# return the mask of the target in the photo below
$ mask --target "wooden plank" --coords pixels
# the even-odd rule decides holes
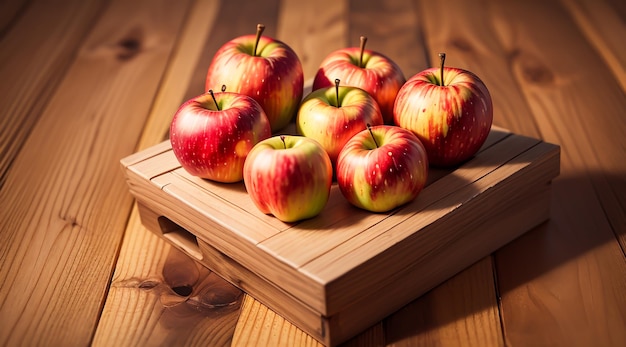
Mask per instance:
[[[347,35],[348,27],[344,19],[348,12],[348,0],[342,0],[302,1],[296,0],[282,1],[278,13],[277,36],[291,47],[298,55],[302,63],[305,83],[310,82],[311,84],[322,61],[328,54],[337,49],[344,48],[348,44]]]
[[[340,196],[343,205],[341,209],[346,216],[340,220],[332,219],[333,224],[318,226],[316,220],[306,221],[293,228],[272,237],[262,242],[260,246],[268,252],[297,268],[305,267],[308,263],[317,262],[324,263],[323,257],[327,254],[342,254],[352,242],[363,243],[370,242],[362,236],[369,233],[362,233],[381,223],[392,225],[406,219],[409,215],[417,213],[465,186],[470,185],[497,168],[504,163],[536,144],[538,140],[514,136],[506,139],[494,146],[487,149],[480,153],[470,162],[432,184],[424,188],[416,200],[406,206],[402,207],[390,214],[375,214],[348,207],[348,203]],[[330,228],[333,230],[332,237],[319,237],[319,233]],[[342,272],[346,267],[334,265],[338,272]],[[320,269],[329,265],[328,264],[315,267]]]
[[[333,307],[340,303],[345,306],[344,300],[355,300],[349,296],[350,289],[366,285],[371,291],[392,281],[385,281],[386,277],[393,278],[395,274],[403,272],[403,262],[411,263],[412,257],[428,256],[442,247],[451,247],[458,236],[472,233],[467,221],[457,229],[445,228],[448,219],[463,210],[464,205],[477,211],[468,215],[477,216],[490,214],[488,208],[494,208],[493,201],[499,200],[494,196],[494,191],[501,191],[512,198],[526,188],[522,179],[516,177],[525,176],[525,180],[534,183],[542,181],[547,182],[558,173],[558,168],[554,168],[558,154],[557,150],[546,151],[541,144],[530,149],[501,167],[470,185],[459,188],[456,192],[436,201],[422,210],[419,205],[415,207],[421,212],[406,216],[401,221],[388,219],[366,230],[349,242],[341,245],[319,258],[302,267],[301,271],[315,274],[322,281],[329,284],[328,306]],[[382,259],[375,262],[377,268],[385,269],[385,273],[376,273],[376,282],[371,278],[367,280],[367,284],[360,282],[369,277],[364,274],[372,272],[367,267],[378,257]],[[355,268],[350,273],[342,274],[324,264],[334,263],[345,263],[346,267]],[[464,247],[467,252],[477,245],[468,240]],[[394,248],[409,252],[403,256],[392,253]],[[471,199],[488,199],[484,196],[489,196],[493,200],[486,200],[482,205]],[[446,262],[442,262],[441,266],[451,265],[459,263],[451,259]],[[482,242],[492,241],[498,238],[488,239],[482,238]],[[406,248],[418,240],[413,249]],[[390,256],[396,260],[386,263],[383,259],[390,260]],[[460,252],[454,256],[462,258],[464,253]],[[485,235],[476,235],[476,242],[480,237]],[[502,237],[506,237],[506,233],[502,232]],[[369,254],[368,260],[363,254]],[[493,189],[497,184],[500,189]],[[515,226],[522,225],[521,221]]]
[[[488,0],[482,0],[477,3],[458,0],[444,2],[421,0],[418,9],[424,24],[424,39],[431,60],[429,66],[439,66],[437,54],[442,51],[446,52],[446,66],[459,67],[474,72],[484,81],[490,92],[494,105],[494,124],[511,130],[517,134],[535,137],[540,137],[537,128],[528,117],[531,113],[527,103],[521,96],[520,90],[510,70],[509,59],[515,56],[516,51],[501,43],[509,40],[501,38],[517,34],[507,29],[506,22],[502,23],[503,18],[494,13]]]
[[[323,346],[322,344],[308,335],[276,313],[251,297],[247,296],[241,308],[241,313],[233,338],[232,347],[241,346],[290,346],[319,347]]]
[[[125,235],[125,252],[121,252],[106,302],[92,345],[97,346],[171,345],[198,345],[229,346],[243,293],[194,261],[187,255],[173,248],[151,233],[134,231]],[[135,208],[129,222],[129,227],[142,228]],[[135,244],[143,246],[128,252],[127,246]]]
[[[545,140],[563,145],[561,175],[553,184],[554,197],[550,223],[518,240],[496,254],[496,265],[502,301],[501,309],[506,340],[513,345],[626,345],[626,295],[624,249],[624,197],[626,193],[623,174],[626,170],[624,158],[626,123],[621,115],[626,107],[623,90],[603,60],[581,34],[576,24],[558,2],[518,2],[503,4],[494,1],[493,10],[501,19],[502,31],[518,34],[503,37],[503,44],[517,53],[511,65],[524,96],[531,106],[533,121],[539,128]],[[529,21],[535,22],[532,26],[521,25]],[[576,52],[576,59],[571,59],[572,52]]]
[[[14,1],[4,1],[0,3],[0,40],[9,31],[14,23],[18,21],[20,17],[28,6],[30,1],[26,0],[16,0]]]
[[[482,280],[493,276],[493,262],[491,257],[486,257],[428,293],[399,310],[385,320],[387,344],[401,346],[474,346],[478,347],[499,346],[505,346],[500,324],[498,305],[498,299],[492,283]]]
[[[563,5],[570,13],[591,45],[596,49],[613,72],[613,76],[617,79],[623,90],[626,92],[626,45],[623,44],[623,35],[626,34],[626,24],[624,20],[626,13],[618,11],[617,4],[613,4],[608,1],[572,0],[562,0]]]
[[[191,310],[193,301],[189,302],[171,295],[166,298],[174,298],[178,308],[173,312],[168,301],[162,301],[164,291],[171,293],[171,287],[162,279],[172,254],[182,254],[167,242],[146,229],[145,225],[150,219],[140,220],[137,206],[132,212],[125,234],[111,286],[93,342],[93,346],[172,344],[226,346],[230,344],[238,315],[238,309],[245,294],[205,269],[198,268],[196,282],[189,281],[194,292],[201,292],[207,297],[225,292],[231,296],[239,292],[238,302],[221,312],[201,307],[200,314],[195,310]],[[177,48],[168,66],[145,126],[135,154],[124,159],[122,167],[127,167],[170,150],[169,141],[163,141],[167,135],[172,116],[184,98],[186,87],[193,78],[194,69],[204,49],[205,42],[211,35],[211,25],[219,13],[220,2],[205,0],[195,2],[189,11]],[[204,285],[207,279],[218,289]],[[174,316],[183,324],[175,323]]]
[[[5,183],[7,172],[50,99],[56,87],[62,80],[76,53],[77,49],[102,9],[104,1],[95,1],[87,3],[83,1],[67,1],[63,2],[35,1],[28,3],[17,1],[7,1],[0,3],[0,79],[6,83],[0,83],[0,108],[2,112],[0,119],[0,188]]]
[[[198,61],[191,72],[189,81],[184,95],[183,100],[187,100],[195,96],[205,92],[205,82],[207,71],[214,54],[222,45],[238,36],[245,35],[255,34],[257,23],[263,23],[266,27],[264,34],[270,36],[276,36],[277,32],[277,16],[279,5],[279,0],[252,1],[242,0],[219,1],[219,11],[210,24],[210,35],[206,35],[207,38],[202,47],[201,54],[195,61]]]
[[[94,335],[131,206],[131,198],[118,166],[119,159],[133,151],[186,11],[187,3],[113,1],[100,15],[91,32],[86,26],[79,36],[85,34],[87,38],[57,88],[49,88],[41,78],[42,90],[54,90],[54,94],[42,94],[50,98],[12,165],[0,192],[0,291],[0,345],[89,345]],[[59,27],[72,31],[78,29],[73,24],[72,15],[93,22],[92,11],[98,12],[101,8],[85,10],[95,2],[79,2],[83,12],[67,7],[69,18],[60,15],[66,7],[56,1],[60,17],[53,16],[54,10],[42,13],[42,20],[53,19],[62,21]],[[58,43],[61,32],[52,33],[51,46]],[[46,37],[44,30],[28,37]]]
[[[367,48],[374,50],[386,55],[399,65],[405,76],[407,78],[430,66],[430,58],[424,42],[422,18],[425,14],[418,12],[416,1],[404,0],[389,0],[387,1],[351,1],[349,11],[349,46],[358,47],[360,43],[359,38],[363,35],[368,37]]]

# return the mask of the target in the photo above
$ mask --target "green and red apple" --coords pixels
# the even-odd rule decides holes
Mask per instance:
[[[303,94],[303,71],[301,63],[297,55],[290,46],[283,42],[262,34],[265,27],[259,23],[256,35],[246,35],[235,38],[221,46],[214,55],[207,72],[205,86],[205,90],[218,88],[223,84],[227,85],[229,91],[245,94],[256,100],[264,110],[270,122],[273,133],[282,129],[292,120],[296,113]]]
[[[322,61],[314,79],[312,89],[315,90],[321,88],[332,86],[335,79],[340,79],[343,85],[359,87],[374,97],[380,108],[385,124],[391,124],[393,120],[393,106],[397,93],[406,80],[399,66],[390,58],[381,53],[364,48],[367,41],[366,37],[361,37],[360,47],[350,47],[337,50],[332,52]]]
[[[300,106],[296,120],[296,130],[298,134],[314,139],[327,151],[334,168],[339,153],[347,141],[358,132],[365,130],[367,124],[378,125],[383,124],[382,114],[378,105],[371,95],[362,89],[355,87],[339,85],[340,81],[336,79],[334,87],[327,87],[315,90],[306,96]]]
[[[215,92],[211,91],[193,98],[183,103],[176,112],[171,122],[170,129],[170,140],[173,152],[183,168],[192,175],[215,181],[227,183],[237,182],[243,180],[243,168],[245,160],[250,150],[259,142],[271,136],[270,124],[263,109],[254,99],[242,94],[227,92]]]
[[[426,148],[430,164],[437,167],[450,167],[458,165],[466,161],[476,154],[485,141],[490,131],[493,119],[493,108],[491,96],[485,84],[476,74],[464,69],[444,66],[445,54],[440,54],[441,64],[439,68],[430,68],[422,71],[411,77],[398,92],[394,108],[394,121],[396,125],[410,130],[416,134]]]
[[[287,135],[276,135],[258,143],[249,153],[244,165],[244,182],[246,190],[254,203],[262,213],[272,215],[284,222],[294,222],[317,216],[324,208],[329,198],[332,181],[332,166],[327,153],[315,140],[303,136]]]
[[[387,125],[372,126],[360,132],[350,139],[339,154],[337,165],[337,183],[343,196],[354,206],[373,212],[385,212],[412,201],[419,195],[426,183],[429,165],[425,148],[413,133],[397,126]]]

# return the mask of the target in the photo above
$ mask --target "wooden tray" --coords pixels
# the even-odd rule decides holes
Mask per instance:
[[[414,202],[385,214],[371,213],[352,207],[342,196],[337,186],[333,186],[328,204],[318,217],[291,225],[259,212],[247,194],[243,183],[220,184],[190,176],[178,163],[167,141],[121,160],[130,190],[138,203],[142,224],[279,314],[325,345],[336,345],[349,339],[480,259],[549,218],[550,182],[559,174],[560,147],[539,140],[513,134],[495,126],[481,151],[470,161],[453,170],[430,170],[428,184]]]

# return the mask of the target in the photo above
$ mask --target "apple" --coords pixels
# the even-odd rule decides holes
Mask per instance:
[[[399,66],[390,58],[380,53],[364,48],[368,38],[361,36],[360,41],[360,47],[352,47],[340,49],[330,53],[321,63],[313,81],[312,90],[332,86],[334,80],[338,78],[345,85],[358,87],[368,92],[377,102],[381,110],[385,124],[391,124],[393,120],[393,106],[397,93],[406,80]]]
[[[255,99],[263,108],[270,122],[273,132],[282,129],[292,120],[296,113],[303,94],[304,85],[302,64],[294,51],[286,44],[281,41],[262,35],[265,27],[259,23],[256,35],[245,35],[232,39],[219,48],[214,55],[208,69],[205,84],[205,90],[215,89],[224,84],[228,85],[229,91],[245,94]]]
[[[289,135],[276,135],[260,142],[251,150],[244,164],[244,185],[253,202],[261,212],[273,215],[280,220],[286,222],[293,222],[314,217],[322,211],[329,198],[332,181],[332,168],[329,156],[317,141],[303,136]]]
[[[486,85],[478,76],[471,72],[463,69],[444,66],[445,54],[440,53],[440,67],[426,69],[411,77],[399,91],[394,105],[394,118],[395,124],[414,132],[424,145],[428,154],[429,162],[432,166],[443,167],[450,167],[459,165],[475,155],[486,139],[491,127],[493,119],[493,110],[492,99]]]
[[[366,124],[379,125],[383,124],[383,119],[379,106],[370,94],[360,88],[348,86],[339,86],[340,80],[336,78],[334,87],[323,88],[313,91],[305,97],[300,106],[296,120],[296,130],[298,134],[314,139],[326,150],[335,168],[338,154],[348,140],[357,133],[366,129]]]
[[[242,94],[226,92],[222,88],[222,92],[215,93],[211,90],[207,93],[195,97],[183,103],[176,112],[171,122],[170,129],[170,140],[173,152],[182,167],[192,175],[215,181],[227,183],[237,182],[243,180],[243,167],[248,152],[259,142],[271,136],[271,130],[269,121],[263,109],[254,99]]]
[[[373,212],[385,212],[412,201],[416,198],[425,185],[429,167],[427,155],[424,147],[419,140],[411,131],[392,125],[385,125],[371,126],[360,132],[349,140],[339,154],[337,165],[337,183],[343,196],[354,206]]]

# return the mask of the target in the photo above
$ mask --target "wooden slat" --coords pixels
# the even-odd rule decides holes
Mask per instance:
[[[33,1],[29,4],[18,1],[4,1],[0,6],[0,71],[0,98],[0,109],[2,113],[0,120],[0,187],[4,184],[8,170],[53,94],[56,86],[60,83],[72,61],[78,47],[93,24],[94,19],[101,11],[104,1],[94,1],[87,3],[83,1]]]
[[[462,230],[468,229],[468,225],[459,225],[459,231],[450,230],[435,232],[439,227],[436,221],[449,219],[464,205],[477,210],[475,216],[490,214],[488,208],[495,208],[485,203],[466,204],[476,198],[486,199],[483,195],[491,196],[494,192],[493,187],[498,184],[511,199],[525,189],[524,184],[514,178],[524,172],[527,181],[540,181],[545,179],[546,183],[557,174],[552,166],[558,152],[547,150],[542,144],[527,150],[507,164],[497,168],[494,172],[477,180],[471,185],[462,186],[453,193],[424,207],[418,205],[414,206],[420,213],[411,214],[401,219],[389,218],[365,231],[353,239],[333,249],[319,258],[302,267],[302,271],[316,275],[325,283],[330,283],[329,292],[338,297],[328,297],[330,307],[344,300],[355,300],[348,295],[351,283],[358,289],[357,283],[364,280],[363,275],[369,272],[365,254],[372,258],[374,254],[383,258],[387,258],[394,247],[405,250],[410,241],[400,245],[399,240],[405,239],[410,240],[421,239],[420,233],[430,236],[424,236],[440,246],[450,247]],[[385,267],[386,273],[376,275],[377,286],[387,282],[381,279],[402,271],[401,263],[410,259],[412,253],[417,258],[437,251],[438,247],[428,248],[436,245],[423,244],[406,255],[407,258],[396,256],[395,262]],[[356,269],[345,275],[337,271],[335,267],[328,267],[332,263],[341,263]],[[373,290],[376,286],[370,278],[367,287]],[[469,250],[476,245],[469,243],[464,246]],[[449,259],[448,264],[458,263]],[[383,266],[382,260],[376,265]],[[500,182],[507,180],[506,185]],[[463,257],[460,253],[455,256]],[[520,220],[519,225],[523,224]]]
[[[125,235],[125,245],[142,245],[131,252],[124,246],[118,262],[102,315],[92,346],[127,346],[148,345],[225,346],[229,345],[243,293],[203,267],[187,255],[171,247],[151,233],[134,231]],[[128,225],[142,228],[135,208]],[[176,289],[180,294],[184,290],[191,290],[189,295],[177,294]]]
[[[623,240],[624,228],[625,165],[624,156],[626,124],[622,115],[626,107],[623,91],[606,64],[582,35],[577,25],[557,2],[509,2],[505,5],[495,0],[493,9],[501,19],[502,31],[517,33],[503,39],[503,44],[516,53],[511,65],[524,96],[529,102],[534,120],[545,140],[562,145],[562,174],[553,184],[553,203],[550,223],[515,242],[497,253],[496,260],[498,283],[502,297],[502,312],[505,338],[512,345],[601,345],[614,346],[626,344],[626,295],[626,261],[616,235]],[[521,25],[529,21],[535,22],[533,26]],[[614,33],[620,37],[626,33]]]
[[[16,0],[14,1],[4,1],[0,3],[0,39],[2,39],[7,31],[11,29],[12,25],[17,22],[22,14],[29,5],[29,0]]]
[[[86,33],[87,37],[57,89],[46,85],[47,79],[24,79],[46,91],[36,97],[49,98],[45,108],[14,161],[0,192],[0,301],[0,345],[88,345],[94,334],[131,206],[131,198],[119,169],[119,159],[133,152],[166,63],[186,12],[187,3],[112,1],[100,15],[91,32],[88,26],[67,25],[74,22],[73,16],[89,22],[95,19],[90,15],[101,10],[95,2],[81,2],[78,8],[54,2],[58,9],[46,6],[39,8],[42,22],[52,19],[61,21],[59,27],[79,34],[69,34],[73,41]],[[52,31],[50,45],[56,45],[64,31]],[[27,36],[36,40],[41,36],[46,37],[46,30],[39,29]],[[62,69],[68,62],[60,62],[57,68]],[[20,64],[13,62],[8,65],[9,69]],[[23,45],[33,44],[28,40],[22,40]],[[68,18],[61,14],[68,10]]]
[[[330,52],[347,46],[347,24],[344,19],[348,10],[348,1],[342,0],[302,1],[294,0],[281,1],[278,17],[277,37],[292,47],[300,59],[303,66],[304,81],[312,81],[322,61]]]
[[[233,338],[232,347],[241,346],[288,346],[321,347],[323,345],[286,320],[281,316],[277,314],[251,297],[247,296],[241,308],[241,314]]]
[[[277,0],[254,1],[238,0],[223,0],[219,2],[219,12],[215,18],[210,24],[210,35],[205,35],[207,38],[202,47],[201,55],[197,58],[193,58],[197,63],[191,73],[183,99],[186,100],[205,92],[205,81],[208,68],[215,52],[224,44],[228,41],[236,37],[243,35],[255,35],[257,23],[263,23],[266,27],[263,35],[273,36],[275,37],[277,33],[277,28],[279,1]]]
[[[385,1],[350,1],[349,16],[349,46],[358,47],[360,43],[359,38],[363,35],[368,37],[367,48],[374,50],[386,55],[399,65],[406,78],[411,76],[428,67],[430,58],[425,48],[423,33],[424,28],[421,21],[425,14],[418,12],[416,1],[406,0],[389,0]]]
[[[431,205],[455,191],[473,183],[497,168],[504,163],[536,144],[538,140],[516,136],[505,139],[496,146],[491,147],[480,153],[470,162],[424,189],[415,201],[406,206],[402,207],[391,215],[383,214],[374,214],[356,209],[349,208],[346,200],[342,196],[337,197],[343,202],[342,210],[345,217],[338,221],[333,218],[334,224],[318,227],[316,220],[306,221],[261,243],[261,247],[270,253],[297,268],[302,267],[312,262],[319,262],[324,263],[324,255],[335,252],[339,255],[351,246],[344,246],[355,241],[360,244],[369,242],[362,232],[382,223],[390,226],[405,219],[410,215],[426,209]],[[333,230],[332,235],[326,235],[320,238],[320,233],[330,228]],[[340,272],[344,271],[347,267],[342,262],[342,266],[332,266]],[[329,265],[328,264],[316,268],[320,269]]]
[[[503,38],[517,33],[506,30],[505,23],[499,23],[504,19],[492,12],[488,0],[481,0],[477,2],[471,2],[455,0],[448,2],[421,0],[418,9],[422,16],[424,28],[424,38],[431,61],[430,66],[439,66],[437,54],[441,52],[446,52],[446,66],[457,67],[469,70],[475,73],[484,81],[490,92],[494,106],[494,124],[509,129],[518,134],[535,137],[539,136],[536,126],[529,120],[530,110],[524,99],[520,97],[520,90],[510,71],[509,59],[516,53],[500,43]]]
[[[496,293],[493,289],[493,283],[482,280],[493,276],[493,263],[491,257],[486,257],[428,293],[399,310],[385,320],[387,344],[401,346],[474,346],[478,347],[499,346],[505,346],[501,330]]]
[[[172,254],[183,254],[145,228],[139,217],[138,210],[134,208],[127,226],[111,286],[98,328],[93,341],[94,346],[120,345],[125,346],[163,344],[179,345],[226,346],[230,344],[238,315],[239,303],[222,312],[204,307],[199,311],[182,297],[170,294],[173,286],[164,279],[165,270],[171,267]],[[161,142],[167,134],[172,115],[184,100],[186,88],[194,77],[194,69],[204,49],[205,42],[211,35],[211,25],[219,13],[219,1],[199,0],[190,8],[179,42],[165,73],[136,150],[144,150],[126,158],[124,167],[135,164],[171,148],[169,141]],[[195,292],[203,292],[205,296],[218,295],[224,290],[232,294],[239,292],[239,300],[243,300],[243,293],[208,271],[198,267],[196,282],[188,281]],[[149,147],[156,150],[152,155],[145,151]],[[172,312],[170,302],[178,303]],[[177,273],[186,273],[183,268]],[[163,301],[164,296],[170,300]],[[212,287],[206,284],[219,285]]]
[[[611,70],[625,92],[626,92],[626,46],[623,42],[623,36],[616,33],[626,33],[626,23],[624,20],[626,13],[620,11],[616,4],[612,4],[608,1],[572,0],[562,0],[563,6],[567,8],[585,36],[593,47],[598,51]]]

